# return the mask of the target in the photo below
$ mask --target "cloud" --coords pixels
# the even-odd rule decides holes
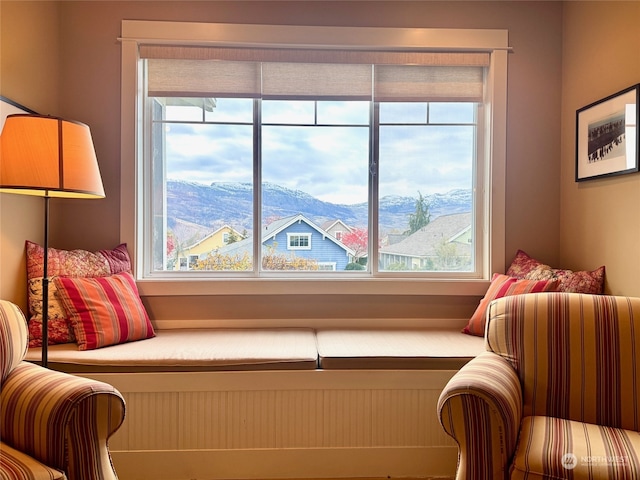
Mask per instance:
[[[262,128],[262,180],[302,191],[326,201],[348,204],[366,202],[368,197],[369,147],[369,128],[358,126],[337,126],[267,125]],[[380,195],[414,196],[418,190],[424,194],[442,193],[459,188],[469,189],[472,185],[474,126],[454,126],[395,125],[381,127],[379,171]],[[205,183],[220,182],[253,182],[253,127],[248,125],[192,124],[170,123],[166,128],[167,174],[169,178]],[[265,118],[274,123],[288,121],[312,122],[313,102],[272,102],[268,113],[265,104]],[[344,102],[328,102],[318,113],[318,120],[341,122],[360,122],[367,112],[359,103],[354,113],[345,107]],[[226,118],[247,118],[227,112]]]
[[[335,127],[266,127],[263,131],[263,152],[262,156],[263,180],[282,185],[286,187],[303,191],[323,200],[349,204],[367,201],[368,141],[368,129]]]
[[[382,128],[380,146],[380,175],[381,195],[396,194],[403,188],[414,192],[418,190],[424,194],[441,193],[460,188],[472,188],[472,152],[473,132],[472,127],[451,126],[447,127],[423,126],[394,126]]]
[[[212,182],[251,182],[253,177],[253,140],[252,127],[246,126],[211,125],[172,125],[168,129],[166,136],[166,155],[167,175],[171,178],[208,184]]]

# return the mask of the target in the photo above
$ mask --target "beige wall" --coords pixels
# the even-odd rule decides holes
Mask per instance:
[[[561,190],[560,259],[567,268],[591,269],[605,264],[607,280],[606,291],[613,294],[640,296],[640,173],[575,183],[575,132],[576,110],[640,82],[640,2],[567,2],[564,6],[563,43]]]
[[[40,113],[55,114],[58,110],[59,82],[58,14],[59,6],[53,2],[10,2],[3,0],[0,4],[0,95]],[[0,194],[0,298],[11,300],[26,309],[26,267],[24,245],[26,239],[42,242],[44,219],[44,201],[40,198],[17,195]],[[51,201],[53,209],[56,202]]]
[[[510,262],[517,249],[521,248],[544,261],[556,264],[559,258],[560,214],[560,121],[562,58],[562,4],[558,2],[529,2],[343,1],[183,2],[161,1],[125,2],[59,2],[59,36],[55,35],[58,19],[46,16],[47,2],[16,2],[4,10],[13,18],[23,18],[31,13],[52,23],[40,33],[30,29],[20,33],[38,47],[36,55],[18,43],[10,48],[26,61],[44,60],[51,45],[58,45],[58,91],[49,93],[59,115],[85,122],[91,126],[107,196],[104,200],[58,202],[52,210],[52,245],[61,248],[111,248],[119,242],[120,199],[120,47],[117,41],[121,19],[318,25],[470,28],[493,28],[508,29],[513,52],[509,57],[508,131],[506,181],[506,264]],[[285,317],[325,314],[346,309],[349,315],[396,316],[469,316],[478,299],[419,297],[319,297],[303,298],[293,295],[288,298],[267,296],[245,300],[242,312],[230,307],[238,302],[229,297],[146,299],[151,315],[158,319],[174,318],[188,305],[190,318],[236,315],[248,318],[264,315]],[[38,86],[29,84],[29,72],[7,69],[3,60],[2,76],[17,86],[26,81],[20,100],[35,109],[41,109]],[[28,232],[13,232],[3,223],[3,232],[14,246],[22,245]],[[49,74],[47,65],[37,65],[39,76]],[[40,221],[37,211],[30,215],[29,221]],[[3,27],[2,40],[6,42],[7,35]],[[3,278],[12,280],[13,274],[9,273]],[[14,20],[3,18],[3,25]],[[29,216],[19,214],[21,222]]]

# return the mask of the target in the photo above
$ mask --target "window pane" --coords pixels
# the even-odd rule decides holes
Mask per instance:
[[[470,124],[475,122],[475,105],[472,103],[429,103],[429,123],[433,124],[436,123],[445,123]]]
[[[327,270],[327,264],[334,270],[343,271],[360,256],[365,256],[366,249],[356,252],[344,234],[341,241],[335,237],[332,230],[325,230],[338,221],[354,228],[367,230],[368,220],[368,177],[369,127],[307,126],[262,126],[262,177],[263,181],[262,204],[263,229],[262,234],[263,260],[262,266],[264,270],[299,270],[312,271]]]
[[[154,262],[154,270],[251,270],[253,265],[250,235],[253,223],[253,128],[251,123],[243,125],[169,122],[157,122],[154,128],[153,147],[154,171],[164,178],[164,185],[153,189],[153,218],[158,219],[153,242],[154,258],[164,257],[163,263]],[[237,99],[237,101],[216,103],[221,118],[242,118],[253,103],[251,99]]]
[[[379,236],[381,243],[378,268],[383,271],[473,271],[472,256],[473,247],[472,208],[473,164],[475,153],[475,126],[408,126],[380,126],[379,192]]]
[[[392,102],[385,102],[380,104],[380,123],[387,124],[425,124],[427,121],[427,103]]]
[[[317,104],[317,123],[328,125],[368,125],[370,120],[370,102],[362,101],[319,101]]]
[[[213,99],[215,103],[215,108],[205,110],[205,121],[210,122],[233,122],[252,123],[253,119],[253,100],[244,98],[219,98]]]
[[[268,124],[294,124],[311,125],[315,124],[315,102],[311,101],[297,101],[271,100],[262,102],[262,122]]]

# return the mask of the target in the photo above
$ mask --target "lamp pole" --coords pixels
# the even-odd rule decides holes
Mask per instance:
[[[50,198],[47,190],[44,197],[44,245],[43,268],[42,289],[43,293],[42,306],[42,366],[46,368],[48,367],[48,319],[49,289],[48,264],[49,208]]]

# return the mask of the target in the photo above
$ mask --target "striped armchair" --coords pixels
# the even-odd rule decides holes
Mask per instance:
[[[458,371],[443,390],[438,403],[438,413],[442,427],[459,445],[457,480],[514,479],[610,479],[625,480],[640,479],[640,298],[564,293],[539,293],[506,297],[493,301],[488,308],[485,342],[486,351]]]
[[[18,307],[9,302],[0,300],[0,480],[38,479],[99,480],[118,479],[111,461],[107,443],[108,439],[121,425],[124,419],[125,408],[124,399],[116,389],[107,384],[46,369],[34,364],[23,361],[26,352],[28,340],[26,320]]]

